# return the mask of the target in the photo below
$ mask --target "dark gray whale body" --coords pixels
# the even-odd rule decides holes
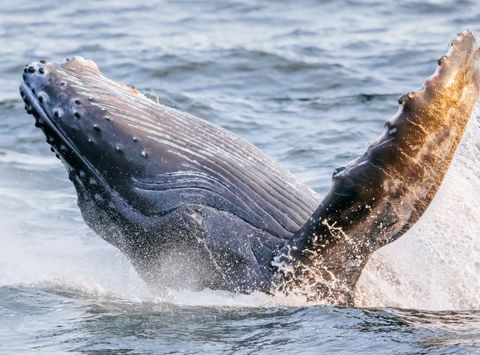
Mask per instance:
[[[354,288],[363,267],[374,251],[398,238],[416,222],[430,203],[442,181],[471,114],[479,92],[478,47],[473,33],[464,30],[453,42],[449,53],[440,59],[437,72],[427,80],[423,88],[400,98],[400,111],[387,123],[383,134],[363,155],[351,163],[334,171],[332,188],[321,203],[311,190],[297,181],[256,148],[230,132],[188,114],[154,103],[134,89],[105,78],[93,62],[76,57],[63,63],[33,63],[25,67],[20,91],[28,113],[32,113],[52,148],[65,165],[78,194],[78,205],[87,224],[101,236],[124,252],[144,279],[155,288],[177,287],[221,289],[242,292],[253,291],[299,293],[312,300],[322,299],[341,305],[352,305]]]

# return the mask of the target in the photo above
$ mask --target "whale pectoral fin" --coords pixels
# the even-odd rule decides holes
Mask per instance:
[[[373,252],[401,236],[420,218],[438,190],[471,115],[479,94],[480,75],[479,64],[480,51],[473,33],[464,30],[453,42],[450,51],[438,61],[438,69],[426,82],[421,90],[401,96],[399,112],[386,123],[384,132],[367,150],[364,154],[346,166],[334,171],[332,187],[320,205],[310,218],[284,247],[273,261],[278,270],[278,287],[285,292],[301,294],[312,300],[321,300],[342,305],[353,305],[354,287],[368,259]]]

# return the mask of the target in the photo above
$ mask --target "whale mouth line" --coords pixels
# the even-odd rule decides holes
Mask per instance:
[[[45,111],[41,106],[35,95],[30,88],[25,82],[21,82],[20,89],[25,96],[24,101],[31,106],[32,112],[39,126],[44,132],[47,137],[47,142],[63,160],[67,164],[71,167],[69,162],[66,159],[63,153],[58,147],[59,144],[65,144],[86,167],[93,171],[93,167],[83,158],[76,148],[65,135],[59,130]],[[52,143],[49,138],[56,138],[62,141],[58,143],[56,142]],[[40,116],[43,121],[42,123],[35,115],[35,113]],[[53,134],[45,132],[45,128],[51,130]],[[93,172],[98,175],[97,171]]]
[[[93,175],[102,187],[102,192],[108,195],[113,195],[112,189],[102,176],[97,171],[88,160],[83,157],[75,146],[61,130],[57,128],[52,119],[45,111],[40,104],[32,90],[26,82],[21,82],[20,89],[25,103],[30,106],[32,112],[38,125],[42,130],[47,138],[47,142],[58,156],[58,157],[67,168],[69,175],[69,179],[75,184],[81,185],[84,192],[82,195],[87,200],[89,195],[85,193],[88,189],[88,184],[87,179]],[[63,153],[60,148],[61,145],[67,146],[68,154]],[[74,167],[71,160],[78,161],[81,168]],[[88,171],[84,178],[80,175],[81,169]],[[67,154],[71,157],[66,157]],[[36,113],[39,117],[35,116]]]

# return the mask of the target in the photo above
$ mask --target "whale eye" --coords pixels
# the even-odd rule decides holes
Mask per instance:
[[[341,176],[345,172],[347,168],[343,166],[342,167],[338,167],[334,169],[332,176],[332,178],[335,178]]]

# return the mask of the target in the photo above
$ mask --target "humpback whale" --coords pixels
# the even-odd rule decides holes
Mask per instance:
[[[334,170],[330,190],[322,200],[309,188],[296,180],[261,151],[238,136],[207,121],[152,101],[135,89],[104,77],[93,61],[76,56],[63,62],[34,62],[25,66],[20,91],[27,113],[34,115],[36,125],[44,132],[48,144],[65,166],[78,195],[78,204],[85,222],[100,236],[126,254],[141,277],[150,285],[160,291],[168,287],[206,288],[248,293],[254,291],[273,293],[299,294],[310,300],[324,300],[340,305],[353,305],[355,285],[366,263],[373,252],[400,237],[419,219],[435,195],[443,179],[471,115],[479,94],[479,49],[474,33],[463,30],[452,42],[448,53],[439,59],[437,69],[420,90],[406,94],[399,99],[399,111],[386,123],[382,134],[363,154],[350,163]]]

